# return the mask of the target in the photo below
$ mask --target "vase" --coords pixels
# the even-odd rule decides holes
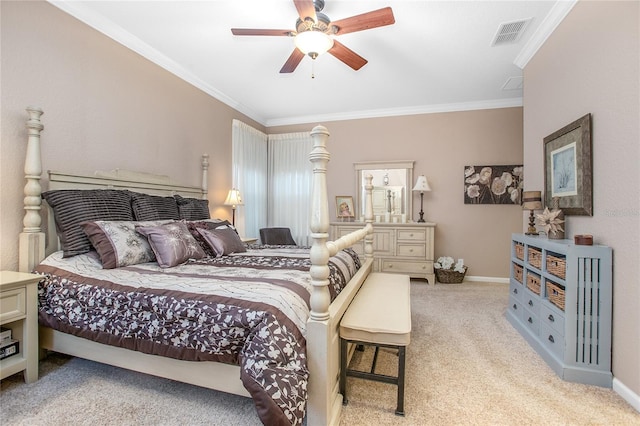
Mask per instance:
[[[556,230],[555,233],[553,231],[549,231],[548,236],[549,239],[565,239],[566,223],[564,220],[564,213],[559,207],[559,200],[556,196],[552,201],[553,208],[552,211],[554,212],[559,211],[556,217],[557,222],[558,220],[560,227],[564,230]]]

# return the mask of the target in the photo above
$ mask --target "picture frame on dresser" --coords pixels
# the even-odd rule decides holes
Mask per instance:
[[[544,170],[545,206],[552,207],[552,198],[557,197],[559,201],[559,208],[567,215],[593,215],[593,188],[591,121],[591,114],[589,113],[544,138]]]
[[[338,218],[354,218],[355,214],[353,196],[336,196],[336,213]]]

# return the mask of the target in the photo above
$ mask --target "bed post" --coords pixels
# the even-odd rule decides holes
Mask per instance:
[[[45,250],[45,236],[41,228],[42,219],[41,214],[41,187],[40,183],[42,168],[40,141],[40,134],[44,127],[40,120],[43,111],[39,108],[29,106],[27,110],[29,117],[26,124],[28,129],[28,138],[24,170],[26,181],[24,188],[24,203],[25,215],[23,221],[23,231],[19,236],[19,272],[31,272],[38,263],[44,258]]]
[[[335,415],[334,411],[337,404],[333,400],[330,372],[330,329],[329,312],[330,296],[328,288],[328,282],[329,270],[328,266],[329,250],[326,243],[329,236],[329,216],[326,177],[327,166],[330,156],[326,148],[326,142],[329,136],[328,130],[323,126],[317,126],[312,129],[313,148],[310,154],[309,158],[313,165],[313,180],[311,218],[311,230],[312,246],[310,252],[311,266],[310,270],[312,289],[310,300],[311,311],[307,327],[307,347],[314,350],[307,350],[307,362],[310,375],[308,392],[309,396],[308,401],[307,420],[308,426],[323,425],[329,425]]]
[[[208,178],[209,158],[209,154],[203,154],[201,162],[202,174],[202,181],[201,185],[202,191],[202,198],[207,200],[208,196]]]

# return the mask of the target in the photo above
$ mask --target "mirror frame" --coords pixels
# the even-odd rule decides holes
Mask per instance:
[[[359,162],[354,163],[356,178],[357,197],[356,198],[356,211],[358,212],[356,218],[362,216],[363,202],[363,195],[364,189],[362,185],[363,179],[363,173],[367,170],[394,169],[405,169],[405,175],[406,198],[404,207],[408,221],[413,221],[412,205],[413,193],[412,195],[413,173],[414,161],[405,160],[403,161],[381,161]]]

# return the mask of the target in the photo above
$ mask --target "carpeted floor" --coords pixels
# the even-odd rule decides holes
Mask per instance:
[[[640,425],[640,414],[610,389],[561,381],[504,318],[509,293],[507,284],[470,283],[429,286],[416,281],[412,285],[412,342],[408,348],[405,418],[394,416],[396,389],[393,385],[348,378],[349,404],[342,410],[341,425]],[[19,374],[2,381],[0,393],[0,424],[8,425],[259,425],[251,399],[218,392],[61,355],[52,355],[40,363],[41,379],[27,386]],[[377,371],[395,375],[397,356],[386,349],[380,353]],[[368,365],[373,351],[368,350],[354,357],[352,366]]]

